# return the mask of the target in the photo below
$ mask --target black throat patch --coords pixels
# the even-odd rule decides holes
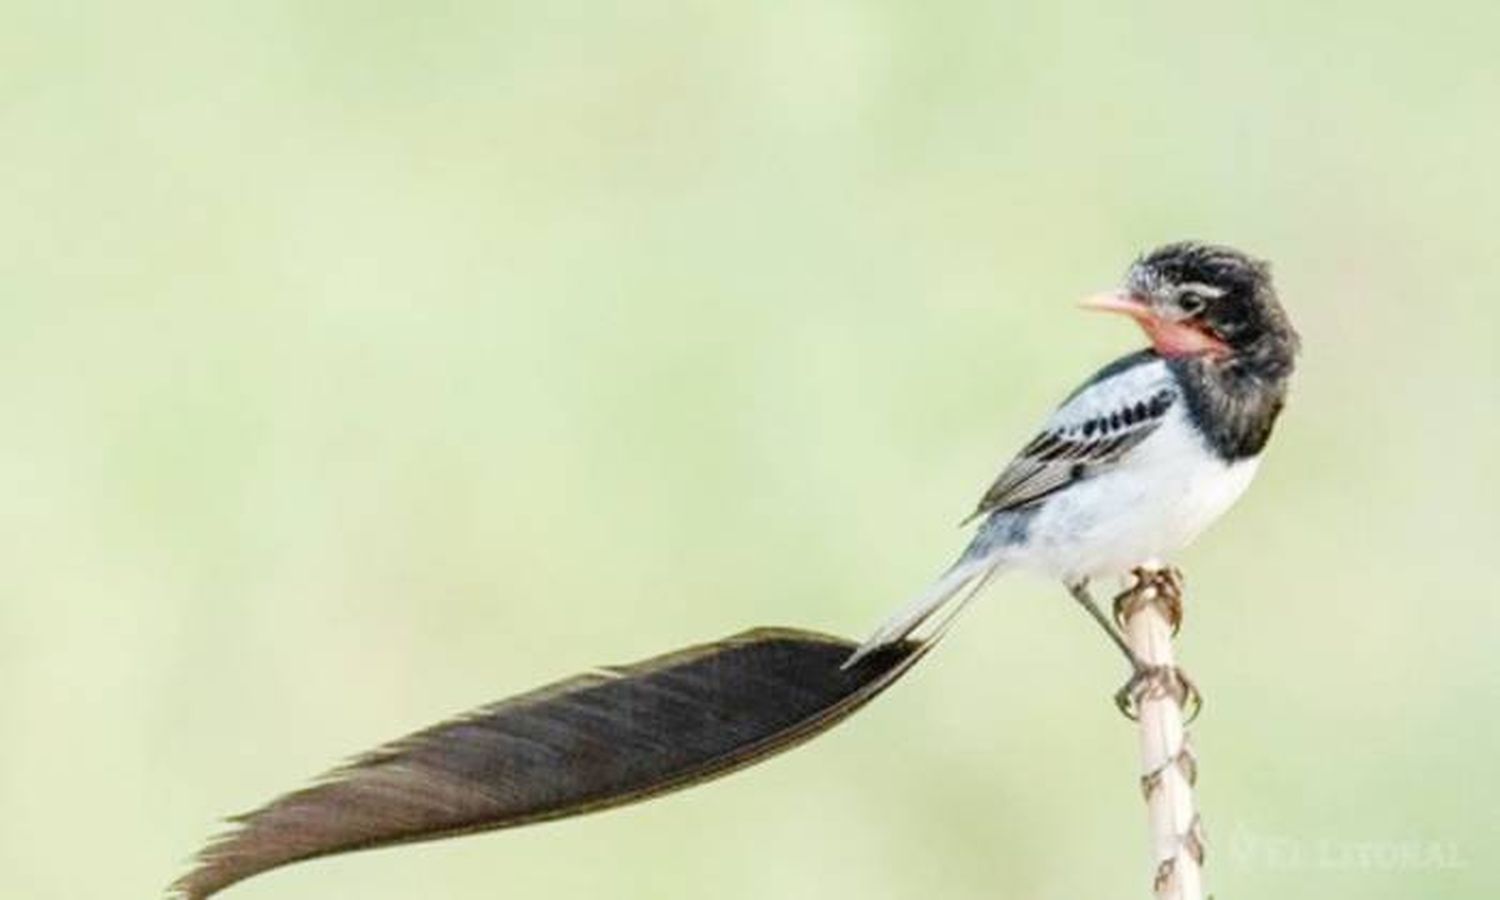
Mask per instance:
[[[1168,363],[1182,388],[1188,416],[1203,436],[1210,449],[1226,463],[1259,456],[1269,439],[1286,399],[1288,372],[1258,371],[1251,367],[1225,366],[1199,358],[1169,359]]]

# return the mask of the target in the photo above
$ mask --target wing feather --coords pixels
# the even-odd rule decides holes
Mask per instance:
[[[1076,393],[1000,473],[965,523],[995,512],[1022,508],[1037,502],[1073,484],[1118,464],[1129,452],[1158,429],[1181,395],[1163,365],[1140,365],[1115,374]]]

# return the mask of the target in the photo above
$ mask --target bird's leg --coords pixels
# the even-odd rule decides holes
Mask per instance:
[[[1122,632],[1122,626],[1118,626],[1104,614],[1089,592],[1087,579],[1082,579],[1067,584],[1067,588],[1073,597],[1090,615],[1125,656],[1134,670],[1138,672],[1146,665],[1132,649],[1127,642]],[[1118,609],[1119,598],[1116,599]]]
[[[1132,649],[1129,653],[1135,673],[1115,695],[1116,705],[1127,718],[1136,719],[1141,701],[1171,696],[1186,712],[1186,721],[1191,722],[1203,708],[1201,694],[1194,683],[1178,667],[1153,665],[1142,662]],[[1180,627],[1182,616],[1182,573],[1174,568],[1156,570],[1136,569],[1133,574],[1137,582],[1115,597],[1113,603],[1114,621],[1123,630],[1128,620],[1147,604],[1155,606],[1171,626],[1174,636]]]
[[[1136,570],[1137,583],[1113,599],[1114,621],[1104,614],[1087,589],[1087,579],[1067,584],[1070,594],[1090,615],[1125,656],[1132,669],[1132,676],[1114,695],[1115,704],[1125,716],[1133,720],[1137,717],[1140,701],[1155,697],[1172,696],[1189,709],[1188,722],[1196,717],[1202,706],[1201,695],[1196,686],[1180,669],[1148,664],[1131,648],[1122,633],[1125,621],[1144,603],[1158,603],[1176,632],[1182,617],[1181,593],[1182,575],[1176,569],[1155,571]]]

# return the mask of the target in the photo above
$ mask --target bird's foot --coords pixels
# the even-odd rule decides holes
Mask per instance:
[[[1118,594],[1113,598],[1113,613],[1115,622],[1122,632],[1126,630],[1129,618],[1148,604],[1156,606],[1168,622],[1175,637],[1180,629],[1183,616],[1183,601],[1184,575],[1175,566],[1158,569],[1137,568],[1132,573],[1135,583]]]
[[[1138,661],[1131,677],[1114,695],[1114,702],[1123,715],[1133,721],[1138,720],[1142,704],[1148,701],[1170,698],[1184,711],[1184,723],[1190,723],[1196,719],[1202,708],[1202,696],[1195,683],[1177,666],[1156,665]]]

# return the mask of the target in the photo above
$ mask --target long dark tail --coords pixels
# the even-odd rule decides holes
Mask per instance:
[[[573,678],[480,709],[384,745],[331,772],[313,784],[232,820],[236,827],[212,841],[198,856],[196,866],[169,889],[184,900],[200,900],[252,875],[296,861],[343,852],[508,827],[614,807],[696,784],[760,761],[811,738],[838,723],[893,683],[930,649],[931,642],[901,641],[866,656],[857,666],[843,667],[856,645],[844,639],[793,629],[756,629],[713,643]]]

